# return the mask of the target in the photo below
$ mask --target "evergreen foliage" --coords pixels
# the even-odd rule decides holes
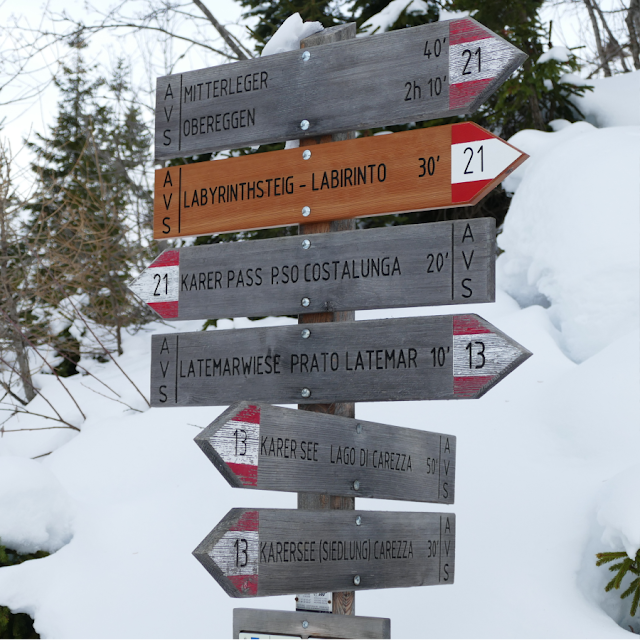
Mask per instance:
[[[55,83],[61,95],[55,124],[49,136],[37,134],[37,140],[28,144],[37,159],[32,165],[37,187],[36,196],[27,207],[31,213],[28,223],[29,233],[36,246],[37,267],[35,275],[38,304],[57,307],[62,299],[74,294],[84,294],[83,304],[79,310],[89,318],[114,330],[118,349],[121,354],[121,329],[137,320],[140,314],[139,306],[132,302],[128,288],[132,267],[141,265],[140,228],[150,227],[151,195],[142,178],[149,155],[151,136],[129,96],[124,65],[119,64],[109,82],[95,76],[95,69],[86,67],[81,52],[85,45],[79,38],[72,43],[73,59],[71,65],[65,65]],[[135,229],[139,237],[132,237]]]
[[[34,630],[33,624],[33,620],[28,614],[22,613],[14,613],[7,607],[0,605],[0,640],[9,639],[31,639],[40,638],[39,634]],[[0,544],[0,567],[16,565],[26,561],[45,557],[49,555],[46,551],[38,551],[32,554],[21,554]]]
[[[632,617],[636,615],[640,602],[640,548],[633,559],[625,552],[605,552],[596,554],[597,557],[596,566],[599,566],[613,562],[616,563],[608,567],[609,571],[616,572],[616,574],[604,588],[607,593],[613,589],[619,590],[623,580],[627,575],[636,576],[631,582],[627,589],[621,593],[620,598],[623,599],[633,595],[630,607],[630,614]]]

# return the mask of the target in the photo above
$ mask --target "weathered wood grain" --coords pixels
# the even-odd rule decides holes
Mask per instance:
[[[525,54],[469,17],[395,31],[373,36],[314,46],[311,50],[295,51],[158,78],[156,92],[155,156],[161,160],[250,145],[471,113],[487,99],[526,58]],[[300,128],[303,121],[309,122],[307,128]]]
[[[308,325],[269,327],[159,335],[152,336],[151,403],[152,407],[225,405],[238,401],[311,404],[326,404],[337,402],[478,398],[531,355],[529,351],[475,314],[448,316],[436,316]]]
[[[213,162],[204,162],[160,169],[155,173],[154,237],[158,239],[207,234],[385,214],[462,206],[477,203],[529,156],[473,123],[450,125],[273,152],[255,154]]]
[[[339,591],[445,584],[453,584],[455,568],[455,514],[449,513],[350,511],[320,511],[257,509],[232,509],[192,553],[231,597],[248,597],[291,594],[296,592]]]
[[[233,612],[233,638],[240,638],[240,633],[282,635],[291,635],[305,638],[390,638],[391,622],[389,618],[380,618],[357,616],[329,615],[307,612],[297,612],[235,608]]]
[[[326,414],[288,409],[267,404],[240,402],[229,408],[194,438],[197,444],[232,486],[252,489],[325,493],[343,496],[380,498],[454,504],[456,436],[387,425]]]
[[[475,219],[272,239],[238,243],[222,243],[165,251],[130,285],[131,289],[163,318],[181,320],[326,312],[349,310],[493,302],[495,298],[495,222],[493,218]]]

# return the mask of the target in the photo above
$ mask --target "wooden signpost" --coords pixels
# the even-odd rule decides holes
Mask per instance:
[[[242,402],[230,407],[196,437],[195,441],[228,482],[234,487],[282,491],[326,492],[335,495],[454,504],[456,436],[392,426],[326,414],[299,411],[265,404]]]
[[[131,289],[163,318],[182,320],[288,314],[380,308],[494,302],[495,224],[493,217],[447,222],[281,238],[238,243],[223,243],[165,251],[130,285]]]
[[[471,113],[481,105],[526,58],[525,54],[471,18],[461,18],[355,39],[315,46],[310,50],[291,52],[158,78],[156,96],[155,157],[161,160],[257,144]]]
[[[421,400],[478,398],[530,356],[530,352],[477,315],[435,316],[310,325],[304,329],[302,325],[157,335],[152,335],[151,407],[224,405],[239,401],[311,404],[350,401]]]
[[[297,612],[236,608],[233,612],[233,638],[275,638],[279,637],[322,638],[390,638],[390,619],[359,616],[329,615],[318,613]]]
[[[306,591],[357,590],[384,588],[453,584],[455,569],[455,514],[439,513],[324,510],[316,511],[270,509],[232,509],[194,551],[194,555],[231,597],[249,597],[290,594]]]
[[[300,139],[300,148],[157,170],[153,237],[160,239],[299,224],[299,237],[164,251],[130,287],[163,318],[178,320],[299,313],[299,325],[152,336],[151,406],[156,407],[235,404],[196,437],[196,442],[232,486],[298,492],[298,510],[232,509],[193,553],[229,595],[237,598],[295,593],[301,605],[346,616],[237,609],[234,613],[234,637],[390,637],[390,620],[354,617],[354,590],[454,583],[455,514],[355,511],[355,496],[454,503],[456,437],[355,420],[355,401],[477,399],[532,354],[476,314],[354,322],[356,309],[491,302],[495,295],[495,226],[493,220],[471,220],[355,232],[355,217],[475,204],[527,156],[475,124],[466,123],[353,140],[356,130],[469,113],[482,104],[527,56],[469,17],[355,40],[355,23],[327,29],[301,42],[302,50],[157,79],[155,146],[157,161],[276,141]],[[264,403],[299,403],[298,412]]]
[[[456,124],[338,142],[332,144],[255,154],[221,161],[196,163],[156,170],[155,176],[154,238],[158,239],[260,228],[475,204],[527,158],[526,154],[473,123]]]

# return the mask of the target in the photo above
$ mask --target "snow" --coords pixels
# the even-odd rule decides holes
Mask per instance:
[[[566,63],[571,59],[572,55],[571,51],[567,48],[563,46],[555,46],[552,47],[538,58],[537,64],[541,64],[549,61],[554,60],[561,63]]]
[[[301,40],[324,29],[320,22],[303,22],[299,13],[295,13],[289,16],[264,47],[261,55],[266,56],[299,49]]]
[[[457,513],[456,578],[453,586],[357,592],[357,614],[391,617],[393,637],[529,637],[632,638],[628,627],[640,631],[640,617],[629,618],[629,601],[603,591],[611,573],[595,564],[595,553],[622,549],[632,554],[640,546],[639,451],[640,393],[638,180],[640,127],[615,121],[619,101],[631,104],[636,84],[626,79],[607,98],[604,84],[598,124],[554,122],[554,132],[521,131],[509,141],[532,157],[504,182],[515,194],[498,243],[505,250],[498,260],[495,304],[356,312],[357,319],[477,312],[535,354],[478,401],[455,401],[358,403],[358,418],[457,435],[456,505],[447,506],[358,499],[357,508],[405,511],[451,511]],[[42,371],[34,382],[73,428],[51,429],[53,421],[22,413],[6,421],[0,434],[0,543],[22,551],[49,550],[52,556],[0,569],[0,604],[34,616],[36,630],[44,637],[172,638],[230,637],[233,607],[294,610],[293,595],[239,602],[229,598],[192,556],[192,550],[232,507],[295,508],[295,494],[233,490],[191,440],[227,407],[151,409],[114,362],[101,363],[87,357],[80,361],[82,374],[60,381]],[[118,365],[144,394],[148,394],[151,334],[200,330],[203,322],[157,323],[125,337]],[[242,318],[219,321],[216,331],[294,323],[290,318],[268,318],[255,322]],[[302,20],[287,27],[289,46],[298,49]],[[51,416],[50,406],[40,397],[27,408]],[[608,112],[618,126],[606,126]]]
[[[640,311],[637,294],[640,289],[640,257],[638,252],[640,197],[638,186],[638,169],[640,165],[640,127],[623,127],[596,129],[585,123],[578,123],[553,133],[524,131],[514,135],[510,142],[531,155],[518,174],[505,183],[508,190],[517,187],[498,245],[506,251],[497,264],[503,286],[522,306],[537,303],[549,307],[550,318],[561,334],[561,346],[570,358],[577,362],[585,361],[618,337],[636,329],[640,322]]]
[[[361,36],[377,34],[385,31],[394,24],[402,12],[406,10],[407,13],[420,14],[426,14],[429,9],[429,5],[423,0],[392,0],[384,9],[370,18],[362,27],[362,31]]]
[[[598,127],[635,126],[640,126],[640,71],[621,74],[606,78],[584,80],[572,74],[564,75],[561,81],[577,85],[593,86],[593,91],[586,91],[583,97],[577,97],[572,99],[587,121]]]
[[[51,471],[37,461],[19,457],[4,456],[0,461],[0,540],[3,545],[23,553],[28,553],[37,550],[52,552],[56,551],[71,541],[74,512],[73,502],[56,477]]]

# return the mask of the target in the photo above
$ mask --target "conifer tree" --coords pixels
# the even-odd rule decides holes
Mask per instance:
[[[72,43],[73,52],[71,65],[64,66],[55,83],[61,94],[56,120],[49,136],[40,135],[29,146],[37,158],[32,166],[37,184],[36,196],[29,206],[31,213],[28,225],[37,250],[38,268],[35,273],[41,303],[55,307],[65,298],[74,294],[84,294],[80,310],[85,316],[113,329],[118,352],[122,352],[121,329],[136,318],[127,287],[131,268],[138,260],[138,244],[131,239],[131,209],[136,206],[148,206],[150,196],[136,178],[135,171],[142,168],[148,157],[150,140],[136,108],[125,105],[124,67],[120,64],[111,83],[91,77],[95,71],[86,67],[82,56],[83,42],[78,39]],[[112,103],[108,103],[99,92],[103,89],[111,94]],[[72,344],[64,347],[67,358],[73,360],[68,351],[78,348]],[[60,335],[67,343],[70,336]]]

